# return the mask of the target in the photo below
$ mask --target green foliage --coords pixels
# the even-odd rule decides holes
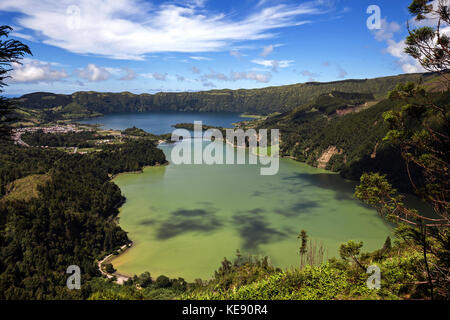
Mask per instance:
[[[20,60],[27,54],[31,54],[29,47],[19,41],[12,39],[8,39],[10,32],[14,29],[3,24],[0,28],[0,93],[4,92],[2,87],[6,86],[5,80],[8,76],[8,73],[12,70],[11,65],[13,63],[20,63]],[[8,140],[10,133],[10,126],[12,122],[16,120],[13,114],[13,107],[8,99],[0,96],[0,140]]]
[[[155,286],[158,288],[167,288],[167,287],[171,286],[171,282],[169,278],[163,275],[159,275],[155,282]]]
[[[97,277],[90,280],[87,284],[89,287],[89,294],[88,299],[91,300],[140,300],[144,299],[143,293],[139,290],[130,286],[122,286],[115,283],[109,280]]]
[[[325,300],[337,298],[341,294],[347,290],[348,282],[345,272],[331,268],[328,264],[314,267],[307,266],[302,270],[279,272],[273,274],[265,278],[240,287],[235,288],[232,290],[197,293],[188,298],[201,299],[219,299],[242,300]]]
[[[372,253],[360,253],[362,243],[350,242],[342,246],[345,250],[344,256],[347,260],[331,259],[326,263],[319,265],[283,271],[273,268],[264,270],[256,278],[254,269],[251,273],[245,264],[236,265],[227,260],[222,263],[215,279],[205,284],[196,286],[185,294],[182,298],[191,299],[260,300],[320,300],[343,299],[384,299],[423,298],[424,292],[416,283],[424,279],[421,266],[423,261],[419,252],[413,247],[402,241],[398,241],[393,247],[383,246],[383,256],[379,256],[379,250]],[[348,263],[348,259],[359,255],[362,264],[369,265],[377,264],[381,271],[381,290],[369,289],[366,284],[368,277],[365,269]],[[221,281],[225,277],[232,280],[241,277],[240,282],[227,282]],[[257,264],[252,267],[258,269]],[[247,276],[246,280],[241,278]]]
[[[444,26],[450,24],[450,9],[447,1],[413,0],[408,9],[417,21],[433,19],[434,26],[423,26],[412,30],[408,28],[409,34],[405,42],[406,45],[405,52],[417,60],[426,70],[433,71],[444,71],[448,70],[450,65],[449,36],[442,30]]]
[[[115,273],[116,271],[116,270],[111,263],[107,263],[105,266],[105,271],[110,274]]]
[[[421,20],[425,19],[425,15],[430,13],[432,10],[431,0],[413,0],[408,8],[410,13],[416,15],[417,20]]]
[[[300,259],[300,268],[302,268],[304,263],[303,258],[304,256],[307,252],[307,241],[308,237],[306,232],[305,230],[301,230],[301,231],[297,238],[301,240],[301,245],[299,249]]]
[[[411,191],[411,186],[409,182],[409,176],[420,178],[420,169],[412,163],[408,174],[399,150],[393,146],[385,138],[390,128],[390,124],[384,121],[383,115],[388,118],[401,111],[404,102],[397,99],[391,98],[380,102],[368,108],[341,116],[330,116],[314,108],[300,107],[290,112],[269,117],[264,120],[257,120],[257,128],[279,129],[281,134],[280,155],[292,157],[299,161],[305,162],[311,165],[318,166],[318,161],[330,147],[334,147],[337,151],[323,167],[335,171],[339,171],[341,176],[348,179],[358,180],[364,172],[379,172],[386,175],[393,184],[402,191]],[[437,93],[430,95],[436,103],[442,104],[449,99],[449,93]],[[417,104],[417,98],[409,97],[411,104]],[[393,131],[389,134],[397,133]]]
[[[127,281],[124,285],[120,285],[112,281],[97,277],[87,282],[86,286],[90,289],[85,291],[90,300],[145,300],[149,299],[154,300],[160,300],[179,299],[186,289],[187,285],[185,281],[181,278],[175,279],[170,279],[170,283],[174,285],[162,288],[157,287],[155,282],[148,282],[150,274],[145,272],[139,276],[135,276]]]
[[[378,173],[364,173],[360,179],[360,185],[357,186],[355,190],[355,197],[372,206],[375,207],[380,214],[393,211],[397,206],[398,202],[400,202],[404,197],[397,195],[397,190],[393,188],[387,180],[385,175],[381,175]]]
[[[360,106],[369,101],[374,101],[375,99],[374,95],[370,93],[362,93],[354,92],[350,93],[337,91],[334,90],[329,93],[322,94],[316,98],[311,102],[300,107],[295,109],[296,112],[303,111],[307,111],[314,110],[318,111],[327,115],[333,115],[338,111],[348,109],[354,107]]]
[[[433,299],[437,297],[447,299],[450,295],[448,283],[450,260],[446,257],[450,254],[448,237],[450,222],[449,215],[450,171],[449,158],[450,129],[449,118],[449,95],[450,83],[447,72],[450,66],[449,36],[440,31],[442,25],[450,24],[450,12],[446,1],[413,0],[409,8],[410,13],[415,16],[416,20],[433,19],[437,22],[435,27],[427,26],[411,30],[405,42],[406,46],[405,52],[414,58],[427,70],[440,72],[443,94],[439,97],[433,97],[421,86],[411,83],[396,86],[389,95],[390,99],[403,101],[401,108],[384,113],[384,119],[390,128],[383,140],[399,148],[407,168],[410,181],[415,193],[434,208],[434,215],[430,216],[408,208],[402,203],[402,196],[398,195],[386,178],[377,174],[366,174],[361,177],[361,185],[357,187],[355,195],[365,202],[377,208],[378,211],[389,218],[405,224],[400,224],[397,233],[412,245],[420,247],[423,255],[422,265],[427,278],[426,284],[429,297]],[[420,180],[410,174],[411,163],[421,170]],[[401,273],[394,273],[390,270],[392,278],[406,276]]]
[[[166,162],[163,152],[155,147],[153,142],[145,140],[132,140],[120,145],[104,146],[100,152],[83,155],[77,154],[70,154],[52,149],[32,148],[25,148],[5,143],[1,145],[0,164],[0,177],[3,186],[15,180],[33,174],[48,174],[51,178],[39,188],[39,197],[26,201],[10,200],[0,201],[0,299],[22,299],[81,298],[79,290],[68,290],[66,286],[66,268],[70,265],[79,265],[82,271],[82,283],[99,274],[95,261],[107,252],[111,252],[129,241],[126,234],[117,224],[115,218],[118,213],[118,207],[124,200],[118,187],[110,181],[111,175],[126,171],[136,171],[147,165],[161,164]]]
[[[136,283],[142,288],[146,288],[147,287],[153,283],[153,281],[149,272],[144,272],[135,280],[133,281]]]
[[[340,256],[343,260],[346,260],[351,259],[356,262],[358,266],[362,268],[363,270],[365,269],[358,259],[358,257],[360,254],[361,249],[363,245],[363,242],[356,242],[352,240],[351,240],[346,243],[342,244],[339,248],[339,252]]]
[[[87,148],[95,146],[94,140],[99,138],[104,139],[112,138],[111,137],[105,136],[99,137],[95,135],[95,132],[91,131],[85,131],[77,133],[73,133],[71,132],[62,134],[60,133],[44,133],[43,130],[39,130],[31,133],[30,132],[26,133],[21,136],[22,140],[31,146],[37,146],[60,147],[72,147]]]
[[[137,129],[134,125],[132,128],[128,128],[123,131],[124,134],[131,136],[145,137],[152,136],[150,133],[148,133],[142,129],[138,128]]]
[[[362,242],[355,242],[351,240],[346,243],[341,245],[339,249],[339,253],[342,259],[347,260],[348,258],[352,258],[357,257],[360,253],[360,249],[362,248],[363,244]]]
[[[387,251],[391,250],[392,246],[391,242],[391,238],[388,236],[386,239],[382,249],[382,251],[386,252]]]
[[[171,286],[174,290],[178,291],[183,292],[187,290],[188,284],[183,278],[179,277],[178,279],[172,279],[171,282]]]

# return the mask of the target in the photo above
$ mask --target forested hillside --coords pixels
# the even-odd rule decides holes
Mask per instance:
[[[144,94],[137,95],[127,92],[118,93],[78,92],[68,95],[39,92],[28,94],[13,100],[21,109],[38,109],[47,111],[48,120],[69,118],[79,118],[83,116],[92,116],[114,112],[169,111],[190,111],[213,112],[223,111],[230,112],[245,112],[253,114],[269,114],[275,112],[286,112],[310,102],[318,96],[335,91],[373,95],[375,99],[385,98],[388,91],[393,89],[396,84],[409,81],[426,83],[432,81],[437,76],[434,72],[424,74],[407,74],[373,79],[349,80],[323,83],[313,82],[275,87],[269,87],[260,89],[218,90],[195,92]]]
[[[380,172],[386,174],[390,177],[393,184],[405,191],[409,190],[409,182],[404,161],[401,157],[399,151],[383,140],[389,130],[388,125],[384,120],[383,113],[392,110],[397,110],[404,105],[404,101],[386,99],[370,107],[371,95],[351,94],[340,92],[332,92],[318,97],[310,103],[285,113],[269,117],[257,123],[258,128],[279,129],[281,135],[280,154],[316,166],[340,172],[342,176],[349,179],[358,180],[363,172]],[[450,97],[448,93],[434,93],[433,97],[436,103],[443,106],[448,104]],[[411,174],[417,174],[412,165]],[[346,115],[345,111],[350,111]]]
[[[87,298],[85,290],[68,290],[65,284],[67,278],[66,270],[69,265],[77,265],[82,269],[83,284],[92,277],[100,275],[95,261],[103,255],[129,242],[126,232],[119,227],[115,218],[118,213],[118,207],[123,201],[120,189],[110,181],[111,175],[126,171],[136,171],[147,165],[163,164],[166,160],[163,152],[155,147],[154,143],[148,140],[130,141],[123,144],[102,146],[100,151],[87,154],[72,154],[54,149],[45,149],[37,147],[25,148],[6,143],[1,143],[0,171],[0,299],[22,299]],[[22,183],[23,177],[27,179],[26,183]],[[31,188],[34,195],[29,196]],[[20,188],[21,183],[26,189]]]

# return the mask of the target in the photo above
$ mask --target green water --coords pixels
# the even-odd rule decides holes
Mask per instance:
[[[297,236],[301,229],[307,230],[309,237],[328,248],[328,257],[336,256],[339,244],[352,239],[364,242],[364,250],[372,250],[380,248],[391,231],[391,227],[378,217],[375,211],[364,206],[353,197],[354,182],[345,181],[335,174],[287,159],[280,159],[279,174],[272,176],[261,176],[258,165],[170,165],[162,167],[147,167],[142,174],[133,173],[120,175],[114,180],[119,186],[127,199],[120,212],[120,224],[134,242],[134,246],[124,254],[115,259],[113,263],[120,273],[132,275],[148,271],[155,277],[162,274],[172,277],[182,277],[190,281],[197,278],[210,279],[224,257],[234,258],[237,248],[243,253],[268,255],[274,265],[284,268],[298,265],[298,241]],[[161,146],[170,162],[171,146]],[[233,150],[230,146],[225,145],[226,153]],[[235,150],[242,154],[245,150]]]

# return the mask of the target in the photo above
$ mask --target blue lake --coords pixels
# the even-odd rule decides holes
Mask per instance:
[[[101,124],[103,129],[123,130],[135,126],[153,134],[158,134],[171,133],[174,129],[172,126],[178,123],[192,123],[195,121],[201,121],[206,125],[225,127],[233,127],[233,123],[251,119],[249,118],[241,117],[239,113],[216,112],[214,113],[190,112],[137,112],[135,113],[113,113],[97,118],[93,118],[80,121],[81,123],[88,124]]]

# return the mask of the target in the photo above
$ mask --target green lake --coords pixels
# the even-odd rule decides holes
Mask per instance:
[[[374,210],[367,207],[353,197],[355,183],[344,180],[336,174],[288,159],[280,159],[279,173],[272,176],[261,176],[259,165],[176,165],[172,163],[167,166],[145,168],[143,173],[120,174],[114,181],[121,189],[127,200],[120,210],[120,226],[127,232],[134,245],[127,252],[113,260],[114,267],[122,274],[133,275],[148,271],[155,277],[162,274],[171,277],[182,277],[189,281],[199,278],[210,279],[223,258],[233,259],[238,248],[243,254],[268,255],[275,266],[286,268],[298,265],[299,232],[303,229],[307,231],[310,238],[326,247],[329,258],[337,255],[339,245],[349,240],[364,241],[364,250],[374,250],[381,247],[392,229]],[[234,151],[249,156],[247,151],[222,145],[226,152]],[[161,145],[169,161],[172,145]]]

